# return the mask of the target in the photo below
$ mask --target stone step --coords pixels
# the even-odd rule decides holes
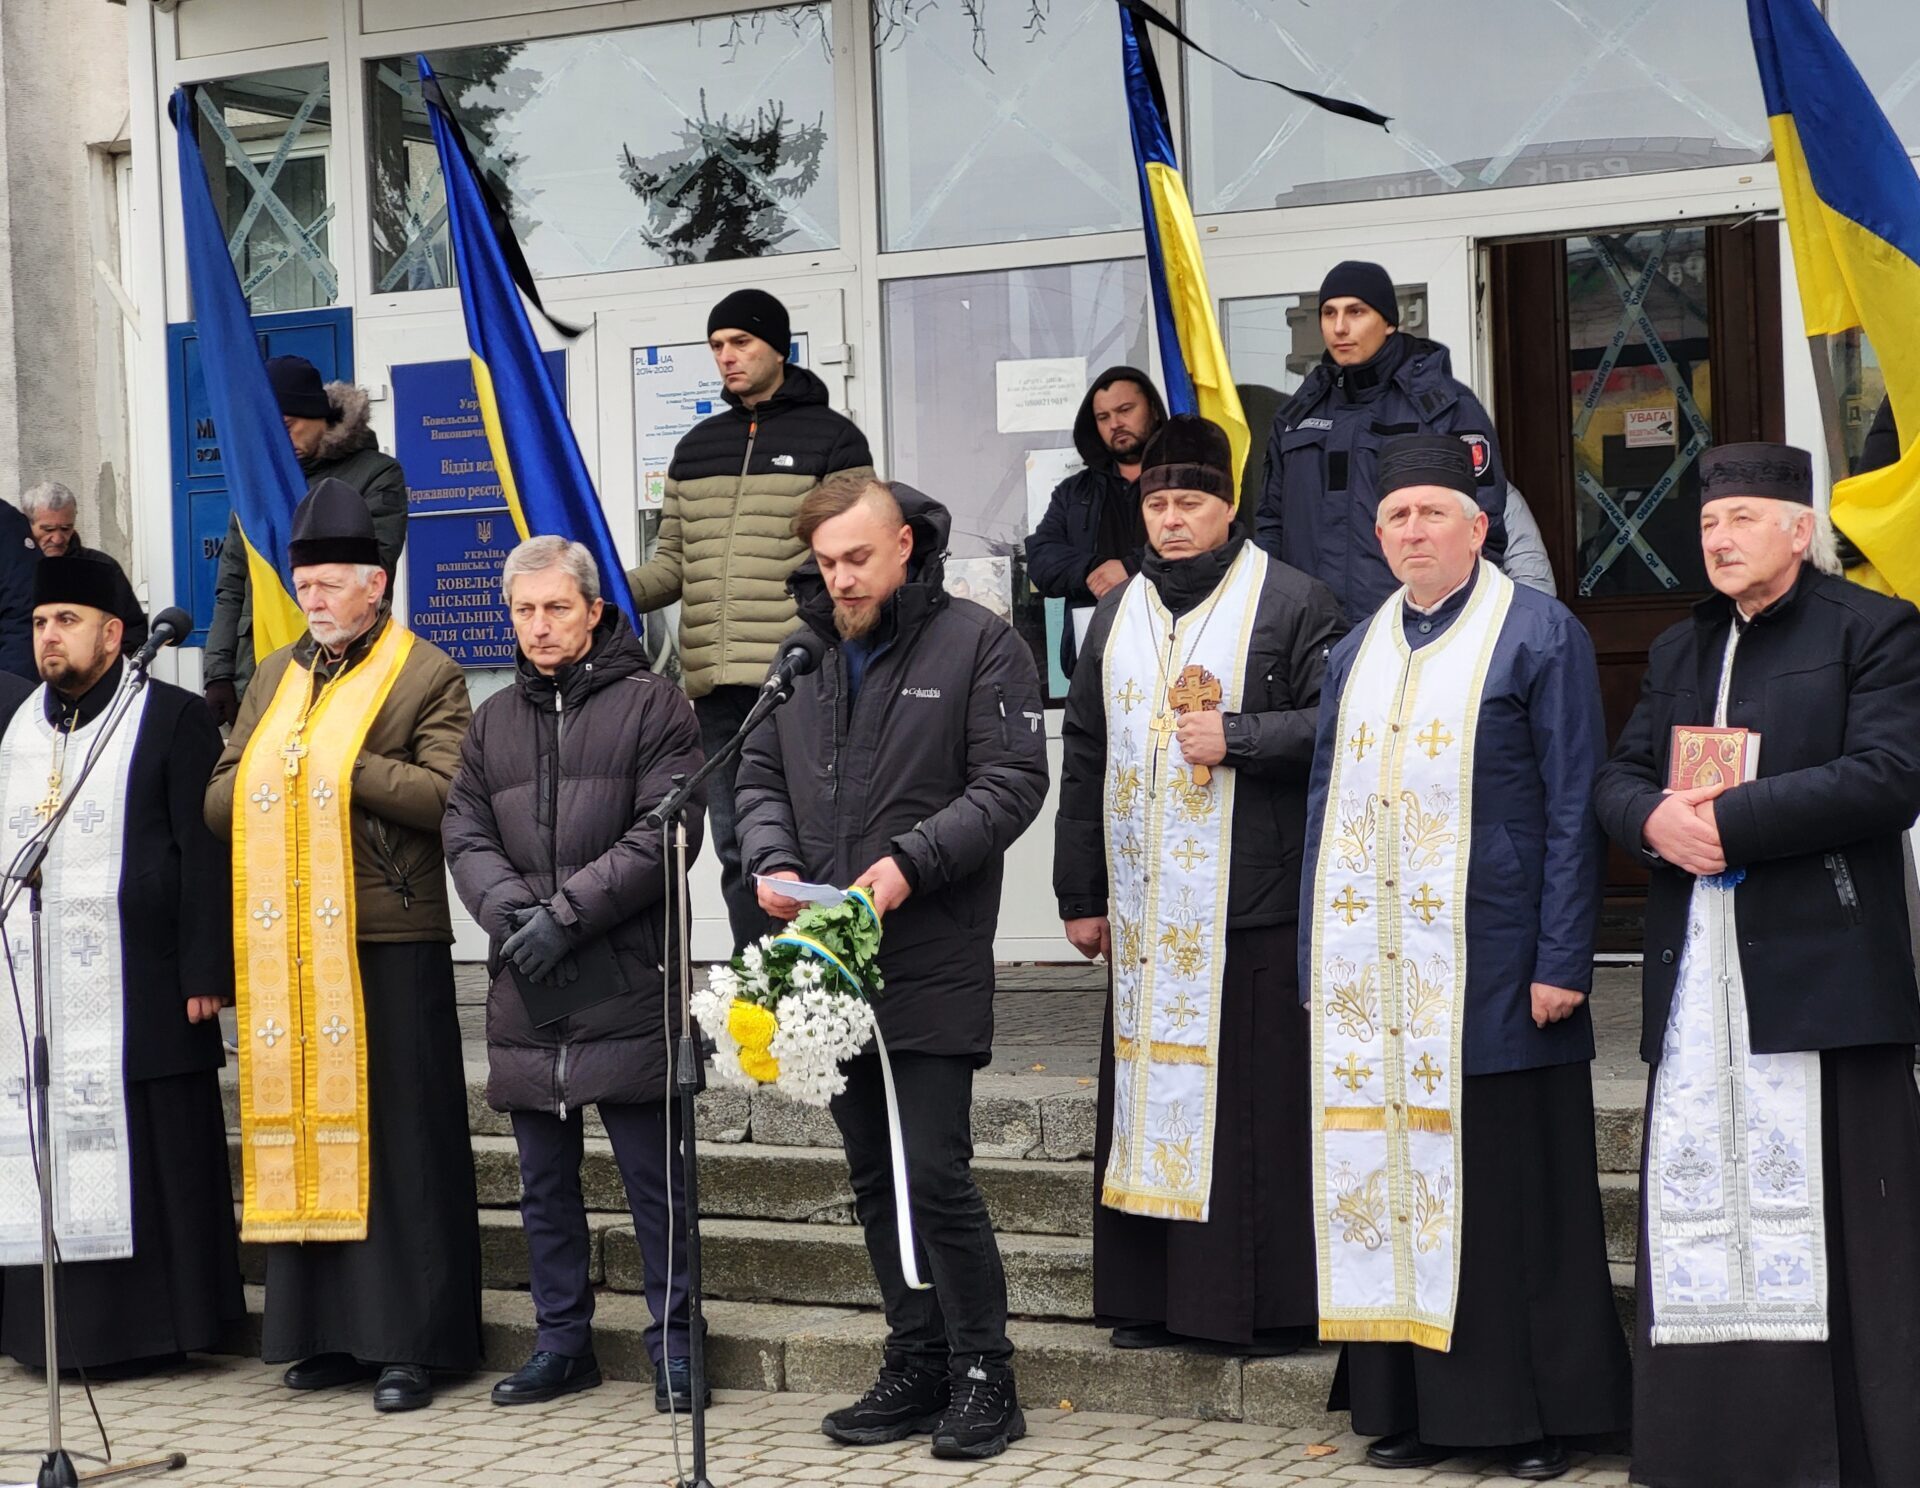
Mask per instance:
[[[1337,1352],[1320,1347],[1281,1359],[1248,1360],[1180,1350],[1121,1351],[1112,1349],[1106,1331],[1084,1324],[1014,1319],[1009,1326],[1021,1399],[1036,1406],[1133,1414],[1158,1419],[1172,1416],[1301,1428],[1332,1434],[1346,1429],[1345,1419],[1324,1411]],[[708,1377],[720,1390],[793,1391],[854,1397],[870,1385],[880,1363],[886,1324],[879,1314],[822,1306],[716,1301],[706,1305]],[[641,1297],[607,1292],[599,1296],[594,1325],[595,1353],[605,1376],[645,1382],[654,1374],[643,1343],[649,1316]],[[533,1350],[535,1333],[531,1298],[524,1292],[490,1290],[483,1295],[484,1369],[504,1372],[518,1368]],[[248,1320],[229,1346],[258,1356],[264,1289],[247,1287]]]
[[[702,1223],[703,1292],[710,1297],[743,1302],[759,1301],[878,1308],[881,1303],[861,1231],[855,1227],[709,1218]],[[1087,1321],[1093,1316],[1091,1240],[1082,1237],[1005,1233],[997,1236],[1006,1278],[1010,1313],[1025,1317]],[[632,1228],[618,1225],[605,1232],[604,1274],[608,1287],[631,1292],[642,1291],[641,1259]]]
[[[1636,1260],[1639,1229],[1639,1186],[1637,1174],[1601,1173],[1599,1181],[1609,1260],[1631,1267]]]

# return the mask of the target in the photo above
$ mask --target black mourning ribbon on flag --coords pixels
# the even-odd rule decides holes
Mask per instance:
[[[1118,4],[1138,19],[1163,31],[1182,45],[1217,63],[1244,80],[1268,85],[1334,114],[1385,128],[1390,121],[1388,117],[1359,104],[1292,87],[1276,80],[1248,73],[1196,43],[1171,19],[1145,0],[1117,0]]]
[[[450,134],[484,201],[490,229],[505,258],[510,275],[516,285],[557,333],[569,339],[579,336],[585,328],[559,320],[544,305],[505,206],[490,179],[481,167],[469,145],[458,115],[446,98],[437,77],[421,79],[423,97],[428,105],[439,109],[448,121]]]

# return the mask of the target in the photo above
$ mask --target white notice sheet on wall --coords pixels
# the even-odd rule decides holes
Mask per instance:
[[[636,477],[639,508],[656,510],[662,505],[666,478],[675,445],[697,422],[724,409],[723,385],[705,341],[632,348]],[[795,364],[805,366],[808,360],[808,336],[804,332],[794,335],[790,357]]]
[[[1077,449],[1068,447],[1053,449],[1031,449],[1026,452],[1025,464],[1027,527],[1029,534],[1037,529],[1049,507],[1053,491],[1066,478],[1084,467]]]
[[[1085,357],[1001,360],[995,364],[997,425],[999,433],[1052,432],[1071,431],[1087,380]]]

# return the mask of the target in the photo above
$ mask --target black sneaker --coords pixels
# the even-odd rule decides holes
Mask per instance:
[[[666,1359],[655,1371],[654,1405],[657,1413],[690,1414],[693,1408],[691,1358],[680,1356]],[[704,1408],[712,1405],[712,1390],[709,1382],[705,1388],[701,1404]]]
[[[1018,1405],[1012,1371],[1005,1365],[975,1364],[951,1376],[951,1402],[933,1433],[932,1455],[943,1459],[983,1459],[997,1456],[1026,1434],[1026,1423]]]
[[[883,1365],[874,1385],[857,1403],[827,1414],[820,1428],[828,1438],[847,1445],[877,1445],[932,1431],[941,1422],[949,1400],[949,1377],[946,1371],[887,1363]]]

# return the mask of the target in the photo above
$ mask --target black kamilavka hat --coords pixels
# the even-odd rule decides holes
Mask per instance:
[[[1703,506],[1711,501],[1741,496],[1779,500],[1812,506],[1814,498],[1812,461],[1809,452],[1787,444],[1768,442],[1746,442],[1719,446],[1706,452],[1700,460],[1700,499]]]
[[[296,509],[288,550],[291,568],[332,563],[380,564],[381,556],[372,518],[364,497],[358,490],[337,478],[327,477],[316,483]]]

